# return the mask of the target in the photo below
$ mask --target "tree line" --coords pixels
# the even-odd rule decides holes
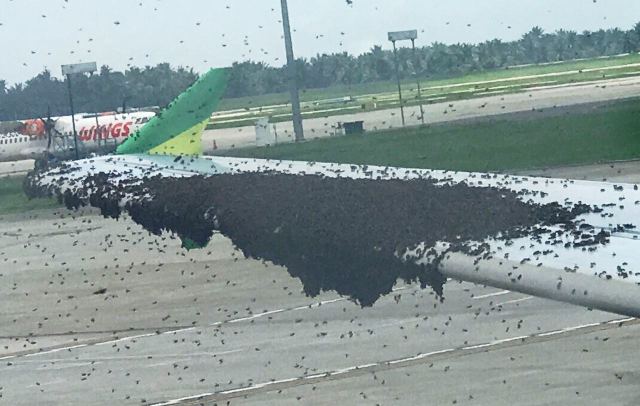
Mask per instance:
[[[192,70],[181,68],[174,69],[167,62],[153,67],[140,68],[134,67],[124,72],[117,72],[106,66],[102,66],[98,72],[90,76],[82,75],[74,75],[72,79],[74,106],[76,112],[97,112],[112,111],[123,106],[127,108],[132,107],[163,106],[177,96],[197,78],[197,74]],[[8,87],[5,81],[0,80],[0,120],[9,120],[44,117],[49,113],[53,116],[70,114],[67,85],[65,81],[52,76],[50,71],[45,70],[28,81]]]
[[[516,41],[507,42],[496,39],[475,44],[460,43],[454,44],[435,43],[416,49],[415,56],[410,48],[399,48],[399,74],[404,79],[417,75],[426,79],[451,77],[469,73],[524,64],[534,64],[613,55],[640,51],[640,22],[630,30],[614,29],[578,32],[563,30],[548,34],[536,26]],[[169,102],[198,77],[193,70],[162,63],[154,67],[132,68],[120,73],[104,65],[95,75],[74,77],[74,103],[78,112],[112,111],[122,105],[130,107],[162,106]],[[302,88],[324,88],[337,85],[345,86],[391,80],[395,78],[394,53],[375,45],[369,52],[356,56],[345,53],[323,54],[307,59],[298,59],[296,63],[297,76]],[[0,121],[45,116],[48,110],[54,115],[69,114],[68,95],[65,82],[52,76],[50,72],[46,70],[26,82],[10,86],[0,79]],[[226,97],[231,98],[285,92],[287,88],[287,75],[283,67],[273,67],[261,62],[246,61],[233,64]]]

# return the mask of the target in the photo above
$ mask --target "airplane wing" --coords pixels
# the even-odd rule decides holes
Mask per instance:
[[[153,233],[174,232],[191,248],[203,247],[215,231],[227,235],[246,255],[286,266],[290,274],[301,279],[308,295],[331,289],[369,306],[381,295],[390,292],[397,279],[415,280],[441,294],[446,278],[474,282],[635,317],[640,315],[640,277],[639,234],[634,225],[640,217],[640,190],[634,185],[490,174],[323,163],[216,157],[180,157],[133,154],[76,161],[31,177],[27,188],[30,195],[55,194],[73,209],[86,204],[101,208],[103,215],[117,217],[125,213]]]
[[[415,281],[444,297],[447,278],[483,284],[635,317],[640,315],[640,277],[639,234],[634,224],[640,216],[640,192],[637,185],[579,181],[493,174],[309,162],[302,162],[199,156],[202,131],[224,91],[226,71],[212,69],[156,117],[119,147],[116,155],[69,162],[47,170],[29,174],[24,187],[29,196],[56,195],[71,209],[86,205],[98,207],[105,216],[118,217],[124,214],[156,235],[168,231],[178,235],[186,248],[204,247],[215,232],[228,236],[245,255],[285,266],[292,276],[300,278],[307,294],[316,295],[323,290],[334,290],[368,307],[382,295],[390,293],[397,280]]]

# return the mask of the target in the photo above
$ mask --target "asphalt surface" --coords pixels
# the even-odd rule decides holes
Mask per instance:
[[[283,268],[243,258],[224,237],[216,236],[207,249],[185,252],[175,238],[151,236],[129,221],[104,220],[91,211],[73,214],[62,210],[7,216],[0,219],[0,294],[4,298],[0,321],[0,405],[60,404],[71,405],[167,403],[178,404],[385,404],[590,404],[631,405],[640,402],[636,321],[613,315],[494,289],[451,281],[445,285],[446,302],[440,304],[430,290],[399,284],[394,292],[366,310],[330,292],[312,300],[304,296],[299,280],[291,279]],[[626,177],[639,176],[640,164],[625,163]],[[601,165],[596,179],[619,171],[615,166]],[[559,169],[546,174],[563,173]]]
[[[469,119],[509,113],[546,110],[556,107],[602,102],[632,97],[636,97],[640,92],[640,77],[622,78],[575,84],[548,86],[543,86],[522,92],[507,94],[499,94],[452,102],[442,102],[425,105],[425,122],[429,124]],[[379,130],[402,127],[400,109],[392,109],[318,118],[304,120],[305,139],[333,136],[341,132],[337,129],[340,122],[364,121],[365,130]],[[255,127],[244,127],[204,131],[203,144],[205,151],[212,152],[215,148],[222,150],[255,146]],[[293,141],[292,123],[276,123],[274,132],[279,143]],[[419,107],[406,107],[405,112],[406,124],[410,126],[421,125],[421,120]]]

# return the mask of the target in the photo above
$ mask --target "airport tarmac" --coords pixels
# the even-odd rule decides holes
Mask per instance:
[[[0,318],[0,405],[203,404],[465,404],[488,405],[535,404],[589,404],[632,405],[640,402],[637,344],[637,320],[486,287],[452,281],[445,286],[445,301],[441,304],[429,290],[421,290],[418,286],[399,284],[394,292],[365,310],[330,291],[310,299],[301,292],[302,285],[279,267],[242,257],[226,238],[217,235],[206,249],[185,252],[171,235],[152,236],[129,220],[105,220],[90,209],[77,213],[52,210],[0,217],[0,293],[4,299]],[[624,163],[620,174],[617,164],[599,166],[594,181],[615,174],[618,182],[631,181],[640,174],[640,163]],[[547,176],[564,176],[567,167],[545,171]]]

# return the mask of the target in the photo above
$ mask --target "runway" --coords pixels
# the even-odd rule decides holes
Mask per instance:
[[[426,124],[431,124],[493,116],[510,113],[529,112],[543,113],[549,109],[635,97],[640,93],[640,77],[614,79],[563,85],[543,86],[516,93],[491,95],[452,102],[438,102],[424,106]],[[310,139],[334,136],[337,132],[338,123],[357,121],[364,121],[365,130],[382,130],[402,127],[400,109],[391,109],[309,119],[304,120],[305,138]],[[221,150],[255,146],[255,130],[253,126],[204,131],[203,144],[205,151],[212,152],[214,145]],[[279,143],[292,141],[294,136],[291,122],[275,124],[275,131]],[[420,111],[419,107],[406,107],[405,112],[406,125],[416,126],[421,124]]]
[[[0,405],[183,404],[390,404],[636,404],[640,399],[636,320],[495,289],[450,281],[445,287],[445,303],[438,302],[430,291],[403,284],[370,308],[364,309],[330,292],[311,299],[301,294],[301,284],[279,267],[244,258],[220,235],[204,250],[185,252],[171,236],[153,237],[128,220],[104,220],[89,210],[77,214],[61,210],[6,216],[0,219],[0,293],[3,298],[3,311],[0,315]],[[618,175],[618,182],[638,176],[640,165],[627,163],[620,174],[617,166],[602,165],[594,176]]]

